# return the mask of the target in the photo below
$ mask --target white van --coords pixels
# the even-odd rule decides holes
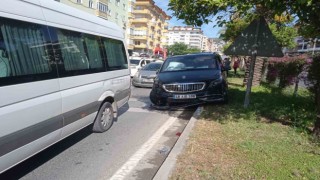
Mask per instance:
[[[124,45],[124,38],[122,29],[115,24],[52,0],[11,0],[1,4],[0,9],[0,173],[77,131],[93,123],[93,132],[103,132],[109,129],[117,115],[117,110],[128,101],[130,94],[130,74],[127,51]]]

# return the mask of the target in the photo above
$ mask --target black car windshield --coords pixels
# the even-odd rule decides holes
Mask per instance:
[[[148,64],[142,68],[142,70],[151,71],[156,71],[160,69],[162,64],[163,63],[150,63]]]
[[[140,61],[141,60],[131,59],[130,60],[130,64],[133,65],[138,65]]]
[[[203,69],[218,69],[217,61],[215,60],[214,56],[210,55],[194,55],[196,56],[190,55],[185,55],[187,56],[183,56],[171,57],[166,60],[165,61],[163,66],[161,72],[174,71],[192,70]]]

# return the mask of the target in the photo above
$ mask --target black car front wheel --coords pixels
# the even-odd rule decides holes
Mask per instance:
[[[164,106],[167,104],[162,100],[164,99],[162,99],[156,95],[156,94],[153,89],[150,93],[150,99],[153,104],[157,106]]]

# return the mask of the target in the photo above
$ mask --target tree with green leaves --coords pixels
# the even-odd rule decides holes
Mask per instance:
[[[208,23],[213,20],[214,15],[217,19],[217,25],[222,26],[228,22],[232,22],[236,19],[245,17],[252,14],[257,14],[264,17],[267,21],[270,19],[274,19],[275,16],[281,17],[285,19],[291,15],[298,18],[297,24],[300,32],[306,37],[315,37],[320,35],[320,0],[290,0],[286,1],[264,0],[252,0],[245,3],[241,0],[174,0],[170,0],[169,5],[169,9],[173,11],[173,15],[180,19],[184,20],[186,24],[200,26],[204,23]]]
[[[168,49],[169,55],[180,55],[193,53],[197,53],[201,51],[200,49],[194,48],[189,48],[188,45],[187,45],[183,43],[175,43],[172,45],[168,46]]]

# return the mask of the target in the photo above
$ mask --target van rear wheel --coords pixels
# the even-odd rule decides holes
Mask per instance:
[[[100,108],[95,120],[93,127],[93,131],[96,132],[101,133],[107,131],[112,126],[114,119],[114,111],[112,106],[109,102],[105,102]]]

